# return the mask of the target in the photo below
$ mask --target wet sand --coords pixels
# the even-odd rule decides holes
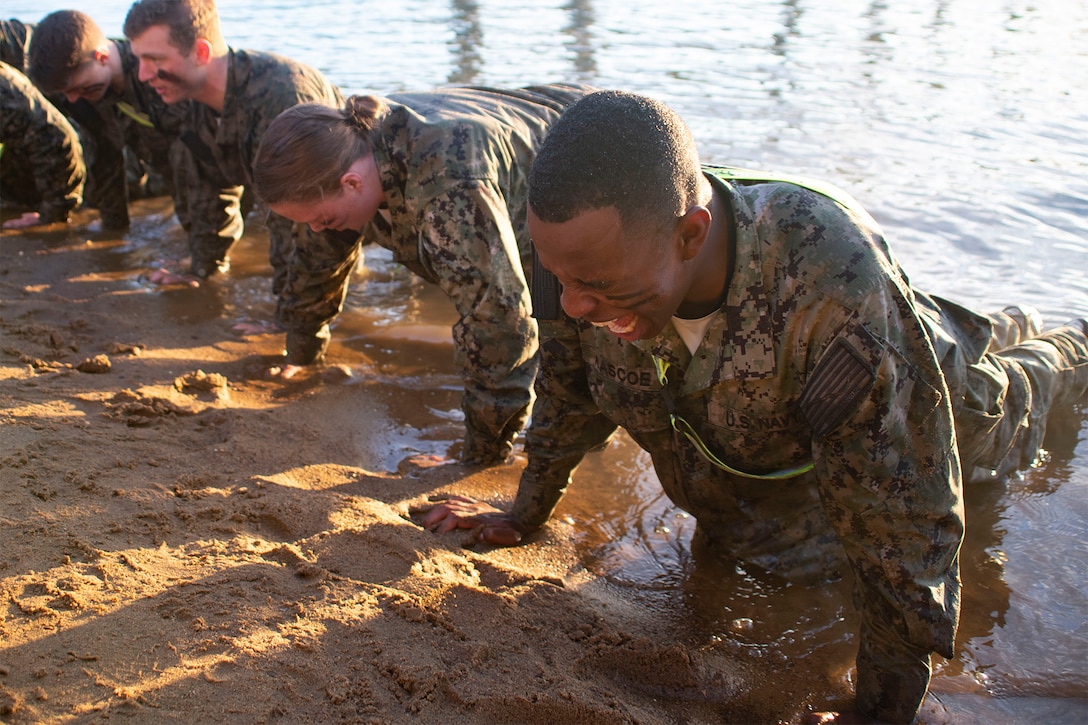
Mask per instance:
[[[565,523],[557,522],[524,547],[479,552],[464,548],[464,533],[435,536],[412,522],[408,508],[447,491],[470,493],[502,504],[513,493],[522,462],[476,473],[454,465],[426,467],[395,459],[402,432],[446,446],[454,425],[418,429],[388,411],[431,405],[440,410],[456,408],[457,386],[401,386],[376,367],[328,367],[287,383],[271,380],[265,371],[283,343],[280,335],[239,336],[231,327],[235,295],[213,284],[199,290],[156,290],[139,280],[149,256],[183,250],[182,236],[163,222],[162,248],[125,252],[132,269],[116,270],[118,240],[88,238],[86,228],[4,232],[0,245],[0,334],[0,718],[6,723],[92,722],[119,716],[124,722],[602,723],[739,722],[763,719],[748,708],[743,666],[708,650],[695,649],[581,570]],[[169,214],[152,204],[137,225]]]

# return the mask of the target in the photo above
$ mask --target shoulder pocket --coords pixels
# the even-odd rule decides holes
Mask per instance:
[[[799,401],[801,412],[811,427],[815,438],[821,438],[839,426],[857,407],[869,392],[875,381],[875,363],[845,338],[838,338],[824,354],[813,371]]]

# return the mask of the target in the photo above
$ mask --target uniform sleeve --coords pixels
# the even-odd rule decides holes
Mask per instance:
[[[90,181],[87,203],[98,210],[104,230],[126,230],[130,224],[128,205],[127,182],[123,148],[118,147],[110,138],[100,137],[95,139],[93,155],[89,169]]]
[[[175,204],[181,207],[177,211],[178,218],[188,233],[191,258],[190,272],[201,278],[206,278],[226,269],[229,249],[241,237],[244,227],[242,204],[244,187],[227,183],[211,158],[200,158],[209,154],[206,146],[195,131],[185,128],[171,149],[171,160],[175,166],[174,171],[176,183]]]
[[[934,361],[918,360],[928,348],[918,320],[907,310],[900,315],[889,314],[889,322],[854,319],[821,356],[813,370],[807,391],[829,385],[831,395],[821,400],[815,395],[801,401],[814,432],[814,461],[824,507],[854,570],[862,621],[858,663],[857,700],[860,710],[884,722],[911,722],[924,698],[930,677],[929,652],[952,656],[960,600],[958,554],[964,526],[960,475],[947,390]],[[834,380],[852,379],[854,384],[836,393]],[[857,401],[848,411],[837,407],[845,396]],[[913,343],[905,338],[922,336]]]
[[[508,443],[525,422],[536,372],[537,326],[531,315],[531,303],[518,245],[505,200],[497,185],[488,180],[471,180],[435,196],[419,213],[420,258],[423,266],[455,305],[459,318],[452,328],[456,362],[466,386],[461,408],[465,411],[467,435],[463,459],[492,458],[500,454],[494,448]]]
[[[794,349],[804,380],[798,406],[811,431],[814,470],[823,507],[852,567],[861,620],[856,695],[858,708],[882,722],[911,722],[925,696],[930,678],[929,653],[952,657],[960,600],[958,553],[964,528],[961,476],[948,389],[912,292],[875,222],[817,194],[784,186],[768,185],[760,219],[761,238],[788,250],[792,290],[807,289],[805,308],[790,307],[791,298],[783,297],[791,325],[803,339],[781,341]],[[771,283],[786,290],[786,283],[776,279]]]
[[[130,227],[128,181],[124,146],[116,144],[115,140],[102,135],[96,138],[93,159],[88,167],[89,179],[88,186],[94,189],[94,196],[86,201],[98,210],[103,228],[111,230],[122,230]]]
[[[314,233],[304,226],[270,212],[267,219],[270,239],[269,260],[273,270],[273,292],[277,299],[276,320],[288,330],[287,357],[292,363],[307,364],[322,356],[329,340],[328,323],[340,312],[351,275],[360,254],[359,235],[351,232],[330,232]],[[285,110],[299,104],[313,102],[339,108],[342,100],[339,90],[317,71],[281,58],[267,76],[256,76],[250,80],[247,127],[237,131],[242,141],[243,164],[250,179],[261,139],[272,121]]]
[[[78,130],[88,174],[84,197],[84,205],[97,209],[104,229],[111,230],[122,230],[128,228],[130,222],[128,210],[127,185],[123,146],[124,142],[119,125],[109,116],[113,109],[108,102],[94,104],[84,99],[79,99],[73,103],[59,98],[55,104],[73,123]]]
[[[561,314],[559,320],[540,320],[540,367],[535,386],[536,396],[531,423],[526,436],[527,465],[523,473],[511,513],[520,521],[531,527],[541,526],[548,520],[570,482],[570,475],[588,451],[605,443],[618,427],[603,415],[593,399],[590,391],[577,323]]]
[[[228,266],[228,253],[230,248],[242,235],[244,222],[241,205],[244,186],[220,186],[204,177],[193,176],[185,192],[186,214],[189,225],[189,243],[191,258],[190,272],[200,278],[207,278],[225,270]]]
[[[66,222],[70,211],[80,204],[86,175],[81,145],[73,127],[55,107],[44,98],[30,82],[5,66],[0,77],[0,115],[2,119],[2,145],[17,148],[29,164],[34,182],[41,199],[38,211],[41,223]]]
[[[342,308],[352,273],[358,261],[361,250],[361,240],[356,232],[329,232],[313,233],[303,225],[297,225],[277,215],[269,215],[270,254],[273,258],[274,279],[273,286],[277,297],[276,322],[287,330],[287,361],[293,364],[308,364],[322,357],[329,338],[328,325]]]

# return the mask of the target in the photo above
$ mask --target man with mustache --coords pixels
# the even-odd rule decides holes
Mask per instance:
[[[103,229],[122,230],[129,228],[129,167],[135,167],[138,188],[142,177],[155,177],[154,182],[146,181],[151,194],[174,194],[176,213],[183,226],[187,226],[186,206],[182,195],[184,188],[175,183],[175,166],[184,166],[183,150],[177,145],[182,122],[188,110],[184,105],[168,106],[148,87],[137,79],[138,63],[127,39],[109,39],[91,17],[76,10],[62,10],[47,15],[33,29],[28,56],[28,75],[43,92],[58,98],[57,107],[78,124],[88,163],[87,204],[98,209]],[[126,149],[136,158],[126,164]]]
[[[188,204],[191,218],[190,242],[191,262],[188,272],[156,271],[151,280],[164,284],[183,283],[193,285],[229,267],[229,248],[240,238],[249,201],[243,196],[252,183],[252,164],[265,127],[282,111],[301,102],[315,102],[338,107],[342,102],[341,92],[315,69],[276,54],[230,48],[222,34],[214,0],[139,0],[130,9],[123,29],[138,60],[138,74],[168,105],[192,101],[181,135],[189,156],[192,181]],[[283,287],[287,255],[293,245],[294,223],[270,213],[268,221],[274,294]]]
[[[952,657],[960,607],[959,553],[964,527],[962,480],[993,481],[1036,460],[1050,411],[1082,401],[1088,388],[1088,319],[1039,333],[1028,314],[982,315],[911,288],[876,222],[852,198],[824,184],[725,167],[701,167],[692,135],[678,115],[659,102],[635,94],[604,92],[585,96],[552,125],[531,171],[528,224],[540,267],[554,275],[534,274],[533,304],[542,337],[537,399],[526,443],[528,461],[510,512],[460,496],[423,512],[423,525],[439,532],[471,527],[477,540],[512,545],[547,522],[583,456],[622,426],[649,455],[668,498],[698,520],[692,548],[807,581],[821,581],[838,570],[853,572],[860,623],[854,711],[810,713],[811,722],[912,722],[929,690],[931,652]]]

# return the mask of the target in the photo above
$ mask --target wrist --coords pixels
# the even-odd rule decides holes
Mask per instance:
[[[331,337],[331,332],[327,324],[315,329],[288,329],[286,336],[286,348],[284,352],[287,363],[295,365],[307,365],[322,360],[325,354]]]

